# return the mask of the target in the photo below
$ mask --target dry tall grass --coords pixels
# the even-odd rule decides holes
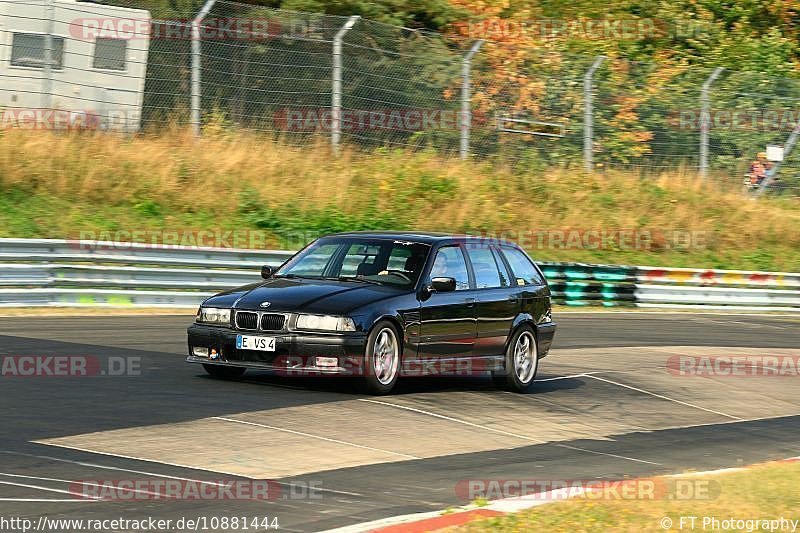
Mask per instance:
[[[357,226],[449,231],[484,231],[529,236],[540,230],[570,229],[607,231],[641,229],[655,232],[681,230],[706,233],[709,247],[686,250],[591,250],[546,248],[533,250],[541,259],[561,259],[752,268],[798,269],[800,253],[800,203],[791,199],[766,199],[755,201],[681,174],[647,178],[616,172],[589,175],[563,171],[545,175],[521,174],[484,163],[444,160],[434,154],[385,151],[369,154],[345,150],[337,160],[331,157],[326,143],[299,148],[254,134],[222,132],[196,140],[183,130],[163,135],[127,138],[100,134],[58,134],[36,131],[5,131],[0,138],[0,185],[3,195],[14,194],[11,211],[0,214],[3,235],[59,237],[73,235],[80,229],[105,229],[127,223],[145,229],[219,226],[226,228],[263,227],[275,229],[275,244],[280,244],[281,225],[323,231],[338,217]],[[276,221],[265,225],[252,217],[253,206],[263,206]],[[27,203],[31,207],[29,224],[12,220]]]

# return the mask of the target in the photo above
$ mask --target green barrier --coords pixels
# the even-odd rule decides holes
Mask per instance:
[[[555,281],[559,279],[574,280],[592,280],[614,282],[631,282],[636,281],[637,268],[628,266],[604,265],[596,265],[576,263],[541,263],[539,265],[547,279]]]
[[[635,301],[635,284],[637,271],[636,267],[609,265],[596,265],[577,263],[555,263],[550,262],[538,264],[549,282],[554,303],[570,306],[596,306],[601,305],[605,307],[633,306]]]
[[[583,300],[624,301],[635,301],[635,285],[631,283],[625,283],[617,284],[613,283],[556,281],[557,282],[549,284],[554,298],[566,301]]]

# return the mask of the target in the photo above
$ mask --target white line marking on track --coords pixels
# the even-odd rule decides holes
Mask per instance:
[[[586,377],[629,389],[638,392],[662,399],[718,415],[737,421],[741,421],[743,418],[699,406],[691,403],[682,401],[659,394],[611,380],[593,375],[586,375]]]
[[[371,447],[321,436],[273,426],[225,417],[211,417],[212,419],[259,427],[293,434],[339,444],[360,448],[387,454],[399,456],[408,459],[420,459],[420,457]]]
[[[70,463],[83,466],[114,470],[145,475],[212,485],[221,487],[227,485],[223,483],[166,475],[143,471],[133,470],[84,462],[67,460],[53,457],[36,455],[10,451],[4,451],[1,453],[6,453]],[[204,470],[196,467],[174,463],[158,461],[120,454],[99,451],[57,443],[45,442],[35,442],[38,444],[60,448],[75,450],[88,453],[144,462],[154,463],[181,468],[193,470]],[[247,476],[223,471],[212,471],[218,473],[239,477],[247,478]]]
[[[70,503],[96,503],[102,500],[76,498],[72,499],[61,499],[53,498],[55,499],[45,498],[0,498],[0,502],[47,502]]]
[[[579,451],[592,454],[605,456],[620,459],[646,464],[661,466],[661,463],[654,462],[621,455],[587,449],[561,443],[557,443],[555,446],[576,451]]]
[[[73,495],[80,498],[94,500],[99,500],[99,498],[90,496],[86,496],[82,494],[71,491],[57,489],[35,485],[17,483],[6,481],[0,480],[0,485],[5,485],[21,487],[57,493]]]
[[[687,472],[683,473],[671,474],[664,476],[665,477],[677,478],[690,477],[697,477],[711,475],[716,475],[721,474],[743,472],[747,470],[747,468],[739,467],[734,467],[732,468],[724,468],[715,470],[695,472]]]
[[[552,378],[536,379],[535,382],[537,383],[544,382],[561,380],[566,379],[573,379],[583,377],[589,377],[596,374],[607,373],[617,373],[621,371],[609,370],[604,370],[602,371],[595,371],[576,374],[560,376],[550,377]],[[517,393],[506,391],[510,394],[517,394]]]
[[[562,376],[558,376],[550,378],[538,379],[536,381],[537,383],[541,382],[558,381],[556,380],[573,379],[587,376],[583,372],[581,374],[577,374]],[[511,394],[515,394],[515,393],[508,391],[503,391]]]
[[[73,464],[86,467],[104,469],[184,481],[188,481],[217,486],[227,486],[223,483],[220,483],[154,473],[86,462],[76,461],[48,456],[11,451],[0,451],[1,453],[24,456]],[[35,442],[39,444],[89,453],[143,462],[161,464],[191,470],[204,470],[200,467],[151,460],[118,454],[97,451],[53,443]],[[318,487],[314,490],[349,496],[363,497],[362,494]],[[246,479],[256,479],[246,475],[216,470],[205,470],[203,471],[223,474]],[[276,481],[279,485],[294,486],[296,483]]]
[[[800,413],[792,413],[794,414],[782,415],[775,415],[733,420],[728,420],[717,422],[711,422],[696,424],[689,426],[670,426],[663,428],[659,428],[659,431],[665,430],[682,429],[721,425],[735,424],[739,423],[775,420],[782,418],[796,417],[800,417]]]
[[[70,480],[55,478],[32,476],[6,473],[0,472],[0,476],[28,479],[43,481],[51,481],[72,484],[76,484],[94,487],[103,487],[103,485],[86,481]],[[130,492],[162,497],[166,499],[171,498],[167,495],[168,494],[137,489],[119,488],[117,490],[123,492]],[[86,495],[87,498],[95,498],[91,496]],[[81,493],[71,492],[73,494],[79,494]]]
[[[541,444],[545,443],[545,441],[522,435],[513,433],[466,421],[412,407],[376,400],[362,398],[357,401],[373,403],[393,407],[410,411],[450,421],[489,431],[500,434],[534,442]]]
[[[479,429],[509,436],[532,442],[538,444],[546,444],[547,442],[538,439],[501,430],[436,413],[398,404],[376,400],[361,398],[360,401],[379,404],[406,410],[462,424]],[[659,463],[643,460],[625,456],[596,451],[564,444],[556,443],[552,443],[556,446],[577,451],[600,455],[642,463],[661,466]]]

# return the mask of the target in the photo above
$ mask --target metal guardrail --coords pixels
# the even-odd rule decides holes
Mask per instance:
[[[0,287],[36,286],[41,287],[107,287],[114,288],[127,287],[131,288],[202,289],[212,290],[251,283],[254,278],[254,269],[244,270],[216,270],[181,268],[167,268],[54,264],[49,265],[35,264],[15,264],[0,266]]]
[[[292,256],[294,252],[278,250],[248,250],[221,248],[169,246],[105,241],[35,239],[0,239],[0,307],[55,306],[164,307],[197,307],[204,299],[220,290],[260,280],[260,267],[265,264],[277,266]]]
[[[2,238],[0,242],[0,262],[16,261],[23,262],[39,261],[44,262],[147,265],[182,266],[204,268],[230,268],[259,267],[263,264],[282,263],[295,252],[275,250],[250,250],[204,247],[165,246],[140,243],[76,240],[34,239],[12,239]]]
[[[57,306],[156,307],[196,307],[202,300],[220,290],[258,281],[260,266],[266,264],[278,266],[295,252],[276,250],[256,250],[148,245],[148,244],[38,239],[0,239],[0,307]],[[800,312],[800,273],[763,272],[559,263],[540,263],[550,283],[555,303],[570,306],[643,307],[725,309],[763,311]]]

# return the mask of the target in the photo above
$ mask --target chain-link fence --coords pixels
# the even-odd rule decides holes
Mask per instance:
[[[103,3],[72,0],[1,0],[0,95],[4,127],[95,128],[133,132],[192,126],[198,134],[213,128],[247,128],[302,143],[311,139],[367,149],[433,149],[443,154],[511,162],[544,172],[560,167],[601,171],[607,168],[625,168],[644,172],[685,171],[741,184],[745,175],[781,173],[776,189],[796,184],[800,168],[791,135],[800,121],[800,81],[770,78],[754,73],[636,62],[551,51],[522,49],[511,43],[402,28],[360,18],[294,12],[224,0],[197,2],[190,8],[176,9],[177,2],[118,0]],[[776,147],[757,166],[752,163],[768,145]]]

